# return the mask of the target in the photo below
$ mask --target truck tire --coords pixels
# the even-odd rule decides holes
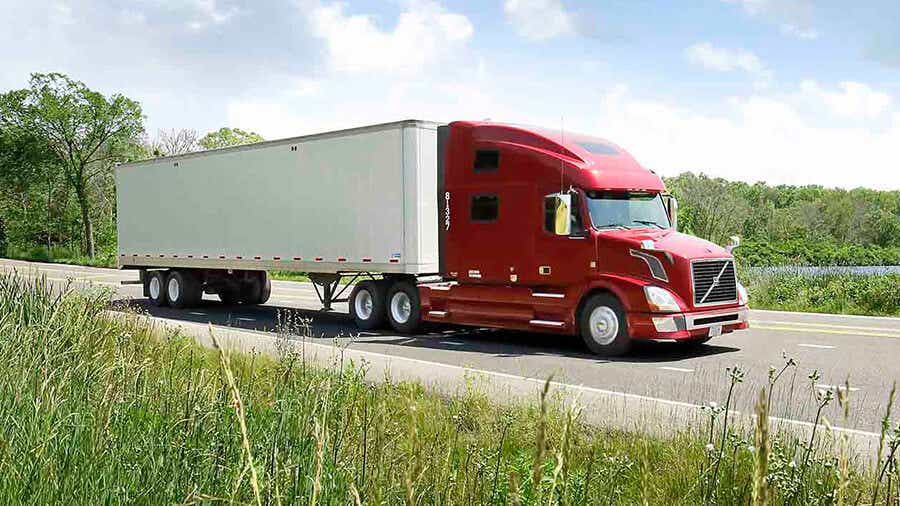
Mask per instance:
[[[240,293],[240,302],[249,305],[258,305],[263,304],[268,301],[271,293],[271,281],[266,272],[262,271],[251,276],[249,280],[241,284]]]
[[[386,313],[385,296],[384,284],[369,280],[366,280],[359,283],[355,286],[349,298],[349,311],[357,327],[363,330],[371,330],[379,328],[383,326]]]
[[[147,286],[148,297],[153,304],[158,307],[165,307],[168,303],[166,292],[166,271],[152,271],[148,273]]]
[[[170,272],[166,281],[166,294],[170,306],[179,309],[187,308],[197,305],[200,301],[202,297],[202,290],[200,282],[192,272],[184,270],[176,270]]]
[[[388,291],[387,304],[387,316],[392,328],[398,332],[403,333],[413,333],[418,329],[421,323],[421,308],[418,288],[412,283],[404,281],[394,283]]]
[[[595,354],[603,356],[617,356],[625,354],[631,349],[631,339],[628,333],[624,309],[618,299],[610,294],[603,293],[592,296],[586,301],[579,318],[579,328],[582,339],[589,350]]]

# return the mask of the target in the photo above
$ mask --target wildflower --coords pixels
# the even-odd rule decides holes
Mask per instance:
[[[705,447],[706,451],[710,453],[712,453],[715,449],[715,445],[714,447],[713,443],[708,443]]]
[[[748,445],[747,448],[748,452],[751,453],[755,453],[756,449],[754,445]]]
[[[718,407],[718,403],[714,401],[710,401],[709,404],[708,404],[711,409],[715,409]]]

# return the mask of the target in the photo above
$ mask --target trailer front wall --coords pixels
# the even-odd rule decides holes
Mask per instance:
[[[124,165],[117,170],[119,259],[120,266],[166,266],[280,269],[317,272],[354,271],[428,273],[437,271],[436,206],[435,199],[436,177],[436,131],[431,127],[405,123],[274,142],[246,147]]]

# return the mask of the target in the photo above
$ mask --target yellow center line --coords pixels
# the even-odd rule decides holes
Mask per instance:
[[[870,331],[883,331],[900,333],[900,326],[896,327],[882,327],[862,326],[840,325],[804,322],[784,321],[760,320],[751,320],[751,323],[758,324],[791,325],[811,327],[816,327],[840,329],[846,329]]]
[[[754,324],[751,323],[751,329],[772,330],[776,330],[794,332],[798,332],[824,334],[833,334],[859,336],[885,337],[894,338],[900,338],[900,334],[854,331],[845,331],[820,328],[808,328],[784,326],[770,326]]]

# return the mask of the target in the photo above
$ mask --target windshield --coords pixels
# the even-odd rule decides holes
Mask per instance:
[[[669,228],[670,224],[662,198],[658,193],[596,191],[586,192],[588,206],[593,226],[598,229],[618,227],[631,228],[649,227],[662,228]]]

